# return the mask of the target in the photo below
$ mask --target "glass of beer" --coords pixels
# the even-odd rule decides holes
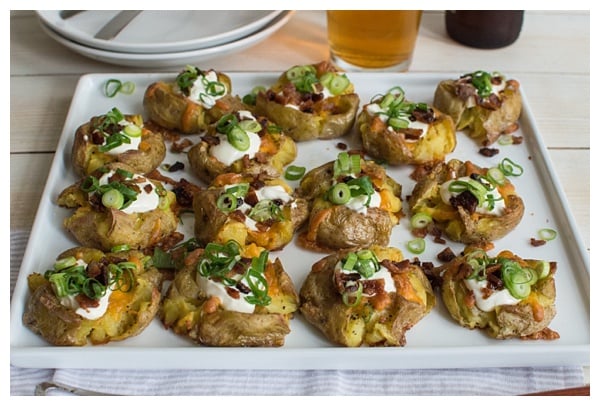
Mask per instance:
[[[407,71],[410,65],[418,33],[422,10],[328,10],[327,15],[327,26],[331,61],[339,68],[346,71]]]

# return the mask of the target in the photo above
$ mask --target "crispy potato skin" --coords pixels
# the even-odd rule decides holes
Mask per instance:
[[[113,162],[120,162],[125,164],[132,168],[135,172],[144,174],[149,172],[158,167],[163,160],[166,154],[166,147],[161,133],[151,131],[143,126],[143,120],[141,115],[125,115],[125,119],[136,124],[142,128],[142,136],[139,148],[135,150],[131,150],[120,154],[112,154],[99,151],[99,146],[91,142],[91,136],[92,130],[91,121],[81,125],[76,132],[72,148],[71,160],[76,174],[83,177],[92,173],[99,168]]]
[[[84,319],[73,310],[62,305],[56,296],[50,283],[39,273],[29,274],[28,281],[30,293],[23,316],[23,322],[27,327],[53,345],[60,346],[70,346],[99,345],[114,341],[120,341],[140,334],[154,318],[158,311],[161,297],[160,288],[163,279],[161,273],[155,268],[145,264],[143,253],[136,251],[114,254],[105,254],[99,250],[81,247],[77,247],[66,251],[57,257],[58,259],[71,256],[82,258],[88,263],[105,257],[115,258],[136,263],[139,267],[134,271],[136,283],[130,292],[114,291],[111,295],[106,313],[97,320]]]
[[[308,219],[308,203],[305,199],[297,198],[283,206],[283,213],[284,219],[269,225],[264,229],[253,230],[249,228],[232,213],[225,213],[217,207],[217,200],[223,191],[225,185],[255,181],[254,177],[235,174],[227,174],[220,177],[207,189],[202,189],[195,194],[193,201],[195,219],[194,228],[196,238],[203,244],[214,242],[223,244],[232,239],[236,241],[242,246],[253,243],[270,251],[283,249],[293,238],[295,231]],[[291,189],[282,179],[271,179],[264,181],[267,186],[281,185],[290,195],[294,195]]]
[[[228,92],[223,98],[219,99],[216,105],[208,110],[200,104],[193,102],[182,93],[175,82],[154,82],[146,89],[143,100],[143,108],[150,120],[167,129],[176,130],[186,134],[194,134],[202,132],[207,129],[208,125],[216,121],[226,112],[242,104],[239,98],[231,95],[232,86],[230,77],[218,71],[217,76],[219,81],[225,84]]]
[[[210,183],[219,175],[230,173],[241,173],[255,176],[260,175],[269,178],[278,178],[283,172],[285,166],[293,161],[297,155],[297,146],[293,140],[282,132],[274,131],[268,122],[259,133],[261,144],[258,154],[262,157],[250,159],[246,156],[228,165],[216,159],[210,152],[211,145],[202,139],[187,152],[192,172],[201,180],[206,183]],[[217,131],[212,125],[209,130],[209,134],[214,135]]]
[[[459,256],[449,263],[442,266],[437,272],[443,272],[442,287],[442,299],[451,316],[462,326],[471,329],[482,329],[490,336],[497,339],[524,338],[532,339],[548,327],[556,314],[555,302],[556,292],[554,274],[537,281],[532,287],[532,292],[530,296],[515,305],[501,305],[490,311],[483,311],[476,306],[471,299],[472,293],[464,283],[465,276],[460,271],[460,267],[465,261],[465,256]],[[524,260],[505,250],[501,255],[523,262],[534,268],[538,260]]]
[[[303,316],[334,344],[348,347],[371,346],[404,346],[406,342],[405,333],[429,313],[435,304],[435,296],[427,278],[419,267],[411,264],[404,268],[393,276],[396,286],[396,292],[387,293],[389,300],[384,308],[376,308],[369,299],[363,297],[358,305],[352,307],[345,305],[340,294],[336,289],[333,282],[334,269],[337,262],[343,258],[343,254],[337,253],[323,258],[313,265],[300,290],[300,310]],[[373,247],[380,261],[387,259],[398,262],[402,261],[402,253],[396,248]]]
[[[307,248],[318,251],[329,252],[339,249],[345,250],[366,247],[370,245],[387,245],[392,229],[399,221],[402,216],[401,191],[401,186],[386,174],[384,168],[371,161],[360,160],[362,173],[370,177],[376,189],[384,196],[387,203],[385,207],[371,207],[363,214],[341,205],[335,205],[324,198],[326,191],[334,184],[333,173],[333,162],[329,162],[308,172],[301,181],[298,190],[298,195],[310,202],[310,213],[308,223],[308,229],[301,234],[299,243]]]
[[[290,278],[283,269],[281,261],[269,262],[265,275],[269,283],[269,294],[272,299],[268,307],[257,307],[253,314],[227,310],[219,305],[216,309],[209,306],[210,297],[201,290],[196,281],[196,267],[197,261],[193,261],[177,272],[160,309],[159,316],[166,328],[172,329],[175,333],[189,338],[195,342],[208,346],[229,347],[278,347],[284,344],[286,335],[290,333],[289,322],[298,306],[298,296]]]
[[[404,133],[392,129],[383,122],[379,117],[369,115],[365,105],[357,120],[363,148],[367,154],[376,159],[384,160],[390,165],[413,164],[421,164],[436,161],[443,161],[446,155],[454,151],[456,144],[456,139],[454,123],[450,117],[434,108],[435,121],[429,125],[427,133],[417,140],[412,141],[406,139]]]
[[[505,236],[519,224],[523,216],[525,208],[524,202],[516,193],[512,184],[507,179],[505,186],[499,191],[504,198],[506,207],[502,215],[498,216],[490,214],[470,213],[460,206],[456,209],[442,201],[439,190],[441,185],[448,180],[468,175],[472,173],[484,174],[486,169],[480,168],[469,162],[463,162],[453,159],[445,163],[437,163],[426,176],[418,180],[408,200],[411,215],[421,212],[429,214],[432,218],[435,225],[444,232],[446,236],[454,241],[470,244],[484,243],[497,240]]]
[[[500,108],[493,110],[477,105],[469,108],[466,102],[456,96],[455,80],[444,80],[438,84],[435,91],[433,104],[436,108],[452,117],[457,130],[467,130],[470,136],[483,145],[489,145],[495,142],[499,136],[506,132],[512,132],[517,124],[522,108],[522,99],[518,82],[510,79],[506,88],[501,94],[502,103]]]
[[[258,92],[255,109],[258,114],[265,116],[282,128],[283,132],[298,142],[316,139],[331,139],[343,136],[351,130],[354,124],[360,101],[358,96],[354,91],[354,87],[352,84],[339,95],[330,97],[317,102],[311,112],[303,112],[268,99],[265,92]],[[319,78],[327,72],[336,72],[335,67],[328,62],[324,61],[313,65]],[[278,93],[289,82],[284,71],[270,88]]]
[[[175,210],[176,197],[172,191],[166,191],[165,196],[161,196],[161,202],[156,209],[147,212],[127,214],[119,210],[104,208],[98,209],[89,204],[87,194],[80,189],[81,181],[63,190],[57,198],[58,206],[75,209],[75,212],[64,220],[64,226],[74,237],[83,246],[109,251],[114,246],[126,244],[132,249],[142,249],[153,246],[177,230],[179,220]],[[110,168],[123,168],[134,172],[125,165],[118,163],[113,163],[106,166]]]

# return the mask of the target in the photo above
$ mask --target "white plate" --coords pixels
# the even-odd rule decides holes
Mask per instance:
[[[66,47],[86,57],[103,62],[118,65],[143,68],[180,67],[218,56],[223,56],[249,47],[265,39],[274,33],[288,22],[294,12],[288,11],[280,14],[259,31],[237,40],[212,47],[180,52],[154,53],[141,54],[137,53],[113,52],[89,47],[70,40],[59,34],[41,20],[40,24],[43,30],[52,38]]]
[[[157,319],[139,336],[106,345],[77,348],[51,346],[22,325],[21,319],[27,295],[26,276],[33,272],[43,272],[50,266],[58,253],[77,244],[62,228],[62,220],[73,212],[55,205],[57,195],[67,186],[76,181],[70,162],[70,153],[74,131],[93,115],[103,114],[114,106],[127,113],[141,113],[143,92],[154,80],[172,80],[175,74],[120,74],[118,79],[136,82],[135,94],[107,98],[102,94],[103,84],[115,74],[90,74],[81,78],[73,98],[24,257],[11,304],[11,365],[23,367],[52,368],[70,367],[77,368],[183,368],[234,369],[238,368],[335,369],[457,368],[521,366],[589,365],[590,327],[589,291],[589,258],[574,223],[524,94],[524,109],[519,133],[526,138],[522,145],[500,146],[500,154],[487,159],[478,153],[479,147],[463,133],[458,133],[458,147],[451,156],[485,166],[495,166],[505,156],[524,166],[524,176],[511,178],[526,204],[526,214],[517,228],[505,238],[495,243],[496,250],[509,249],[524,257],[557,261],[557,315],[549,326],[562,336],[554,341],[494,340],[480,331],[462,328],[450,318],[440,298],[433,311],[406,333],[406,347],[390,348],[339,348],[330,343],[299,314],[291,321],[291,332],[281,348],[210,348],[197,345],[163,328]],[[350,73],[350,77],[363,103],[394,86],[402,85],[411,100],[431,102],[436,84],[443,79],[455,77],[449,74],[388,74]],[[335,145],[342,141],[352,148],[358,146],[357,134],[340,139],[299,143],[296,164],[310,168],[334,159],[340,150]],[[271,257],[279,257],[298,290],[312,264],[324,255],[300,249],[293,241],[280,252],[272,252]],[[274,73],[230,73],[235,93],[242,96],[258,85],[269,85],[280,75]],[[411,193],[414,183],[409,177],[410,167],[389,168],[389,174],[403,186],[403,200]],[[529,240],[541,227],[559,230],[558,238],[540,247],[531,247]],[[407,252],[404,245],[411,237],[406,218],[394,229],[390,244]],[[419,256],[421,260],[437,262],[436,255],[446,247],[427,239],[427,252]],[[166,163],[187,162],[185,155],[168,153]],[[184,218],[182,229],[189,237],[193,227],[192,216]],[[201,184],[193,175],[178,173],[167,175],[178,179],[182,177]],[[462,250],[461,244],[447,243],[457,253]]]
[[[48,11],[37,11],[38,16],[45,24],[64,37],[85,46],[114,52],[137,53],[165,53],[189,51],[212,47],[240,39],[258,31],[277,17],[283,11],[265,10],[173,10],[169,11],[155,10],[145,10],[133,19],[113,40],[102,40],[93,37],[119,10],[88,10],[67,19],[61,18],[57,9]]]

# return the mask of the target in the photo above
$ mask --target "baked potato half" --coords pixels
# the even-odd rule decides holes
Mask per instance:
[[[255,116],[248,110],[239,110],[225,115],[210,127],[206,135],[187,152],[192,172],[200,179],[206,183],[210,183],[218,175],[228,173],[241,173],[276,178],[281,175],[285,166],[293,161],[297,155],[297,148],[295,142],[267,119],[263,117]]]
[[[300,311],[305,318],[335,344],[348,347],[371,346],[404,346],[406,342],[405,333],[428,314],[435,305],[435,296],[429,281],[420,266],[404,259],[401,251],[396,248],[372,246],[366,249],[344,253],[335,253],[321,259],[313,265],[300,290]]]
[[[232,95],[232,83],[230,77],[224,73],[213,70],[202,70],[196,67],[188,65],[177,76],[173,82],[158,81],[149,85],[145,92],[143,99],[144,111],[150,120],[166,129],[177,130],[185,134],[194,134],[204,132],[208,125],[216,121],[224,114],[242,104],[238,97]]]
[[[522,101],[519,81],[512,79],[507,80],[502,74],[482,71],[475,72],[466,74],[455,80],[444,80],[437,85],[434,96],[433,106],[452,117],[457,130],[466,130],[469,135],[482,145],[486,146],[492,144],[503,134],[512,133],[518,129],[518,120],[521,114],[522,106]]]
[[[275,84],[265,91],[257,92],[255,109],[257,113],[265,116],[282,128],[283,132],[288,135],[295,141],[304,141],[316,139],[328,139],[340,137],[348,133],[353,127],[360,102],[353,85],[344,73],[338,72],[334,66],[328,62],[324,61],[316,64],[294,66],[282,73]]]
[[[161,182],[136,173],[127,166],[120,163],[111,163],[63,190],[59,195],[57,201],[59,206],[76,210],[64,220],[64,226],[81,245],[109,252],[113,247],[125,245],[132,249],[143,249],[154,246],[176,231],[179,221],[175,194],[163,186]]]
[[[442,276],[442,299],[451,316],[462,326],[471,329],[482,329],[490,336],[499,339],[518,338],[535,339],[557,339],[559,334],[547,328],[556,314],[555,303],[556,292],[554,277],[558,264],[546,260],[524,259],[507,250],[500,252],[495,258],[479,248],[467,247],[464,253],[435,270]]]
[[[261,180],[260,177],[238,174],[225,174],[217,177],[207,189],[202,189],[195,194],[193,201],[195,221],[194,225],[195,237],[203,244],[214,242],[223,244],[232,239],[243,246],[253,243],[270,251],[282,249],[292,240],[295,232],[308,218],[308,202],[304,199],[295,197],[292,189],[282,178]]]
[[[167,292],[158,315],[165,327],[198,343],[209,346],[230,347],[275,347],[284,345],[286,335],[290,332],[289,322],[298,306],[298,296],[291,280],[278,258],[274,261],[269,259],[269,252],[254,245],[242,247],[233,240],[223,244],[211,243],[190,253],[185,259],[185,266],[177,272]]]
[[[515,188],[503,171],[507,172],[508,165],[504,159],[498,167],[488,168],[481,168],[469,161],[463,162],[457,159],[452,159],[447,162],[440,162],[433,166],[430,171],[418,179],[408,200],[411,219],[418,216],[430,220],[423,225],[430,231],[434,228],[440,230],[451,240],[468,244],[486,243],[502,238],[515,228],[521,221],[525,208],[524,202],[516,192]]]
[[[310,202],[310,213],[306,229],[300,233],[298,243],[308,249],[325,252],[362,248],[372,245],[387,246],[393,228],[399,221],[402,216],[401,185],[387,175],[385,169],[373,161],[365,160],[358,154],[350,154],[344,151],[339,154],[337,159],[310,170],[301,180],[296,194]]]
[[[72,346],[97,345],[123,340],[140,334],[154,318],[158,311],[161,297],[160,289],[163,279],[161,274],[152,264],[148,257],[137,251],[126,251],[115,253],[105,253],[96,249],[84,247],[75,247],[60,254],[52,269],[43,273],[32,273],[28,278],[29,294],[23,316],[23,324],[54,346]]]
[[[116,107],[105,114],[92,117],[89,122],[82,124],[76,131],[72,148],[71,160],[76,174],[81,177],[89,175],[97,169],[111,162],[121,162],[132,168],[135,172],[145,174],[157,168],[166,156],[166,147],[161,133],[153,131],[144,126],[142,115],[134,115],[124,114]]]
[[[390,165],[413,164],[421,164],[436,161],[443,161],[447,154],[451,153],[456,148],[456,139],[454,123],[450,117],[425,103],[414,103],[406,100],[404,90],[400,87],[394,87],[385,94],[376,96],[369,103],[364,105],[357,119],[358,126],[364,151],[370,156],[378,160],[383,160]]]

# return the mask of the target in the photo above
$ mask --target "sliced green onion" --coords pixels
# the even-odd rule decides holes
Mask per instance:
[[[354,268],[358,260],[358,257],[356,253],[352,252],[351,251],[346,257],[342,263],[342,269],[348,271],[352,271]]]
[[[425,213],[416,213],[411,217],[410,222],[411,227],[415,229],[420,229],[425,227],[430,224],[432,220],[431,216]]]
[[[122,245],[117,245],[112,247],[110,251],[113,253],[123,252],[128,251],[130,250],[130,246],[127,244],[120,244]]]
[[[388,123],[392,128],[397,129],[405,129],[409,127],[410,121],[409,120],[397,117],[391,117],[388,119]]]
[[[340,94],[349,87],[350,83],[349,79],[344,75],[335,75],[330,81],[327,86],[333,95],[338,95]]]
[[[304,176],[306,169],[305,167],[291,165],[286,168],[286,170],[284,174],[285,179],[290,180],[298,180],[302,178]]]
[[[344,292],[342,296],[342,300],[344,304],[345,305],[349,307],[354,307],[361,303],[363,288],[362,283],[358,282],[357,281],[358,286],[357,291],[351,296],[354,296],[354,301],[351,303],[349,300],[349,296],[348,292]]]
[[[82,182],[80,187],[82,191],[90,193],[91,192],[93,192],[98,189],[99,185],[99,181],[96,177],[92,176],[87,176]]]
[[[125,200],[123,194],[119,190],[115,189],[111,189],[102,195],[102,203],[105,207],[113,209],[120,209],[123,205]]]
[[[504,175],[509,176],[521,176],[524,172],[524,171],[523,167],[517,164],[508,158],[504,158],[501,162],[498,167],[503,173]]]
[[[135,89],[135,84],[130,81],[122,82],[117,79],[110,79],[106,81],[104,88],[104,92],[107,97],[112,97],[116,96],[116,94],[120,92],[126,94],[132,94]]]
[[[235,148],[241,151],[246,151],[250,146],[250,139],[247,133],[239,127],[236,126],[230,130],[227,134],[227,139],[230,144]]]
[[[547,277],[549,275],[550,271],[550,263],[547,261],[539,261],[536,266],[535,269],[538,275],[538,279],[543,279]]]
[[[254,133],[259,133],[262,129],[262,127],[258,121],[254,120],[244,120],[239,122],[239,126],[242,130]]]
[[[344,183],[338,183],[331,188],[328,194],[328,197],[331,202],[337,205],[342,205],[347,203],[352,197],[350,188]]]
[[[498,144],[504,146],[513,144],[513,136],[510,134],[502,134],[498,139]]]
[[[236,196],[231,193],[228,192],[221,194],[217,200],[216,205],[219,210],[226,213],[230,213],[236,210],[238,205],[238,200]]]
[[[496,167],[492,167],[494,168],[489,168],[487,172],[486,177],[491,183],[498,185],[503,185],[506,181],[506,179],[504,173],[498,168]]]
[[[424,239],[422,238],[415,238],[415,239],[408,241],[406,245],[408,250],[412,253],[415,254],[420,254],[424,252],[426,247],[426,243]]]
[[[249,190],[250,186],[249,183],[238,183],[227,188],[226,191],[227,193],[232,195],[237,198],[244,198],[247,194]]]
[[[142,128],[134,124],[129,124],[123,130],[126,135],[130,137],[140,137],[142,134]]]
[[[76,265],[77,264],[77,260],[75,257],[71,256],[69,257],[63,258],[59,260],[57,260],[54,264],[54,270],[59,271],[63,270],[64,269],[69,268]]]
[[[541,229],[538,231],[538,235],[542,240],[549,241],[554,240],[557,236],[558,232],[554,230],[549,228],[543,228],[545,229]]]

